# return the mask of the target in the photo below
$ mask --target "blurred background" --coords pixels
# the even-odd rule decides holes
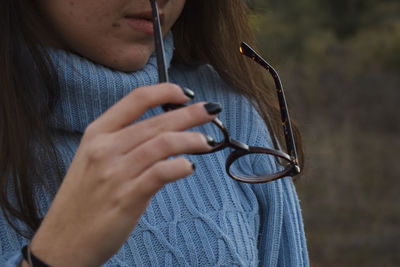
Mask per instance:
[[[250,5],[252,12],[252,20],[261,53],[277,70],[281,77],[285,90],[291,115],[298,123],[303,133],[306,156],[306,168],[303,176],[296,184],[302,206],[309,251],[312,266],[400,266],[400,70],[400,0],[251,0]]]

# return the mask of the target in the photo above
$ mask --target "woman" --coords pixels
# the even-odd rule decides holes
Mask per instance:
[[[245,6],[242,0],[196,1],[174,0],[158,1],[168,69],[172,83],[158,84],[150,3],[146,0],[79,0],[7,0],[2,2],[2,11],[1,72],[1,158],[0,169],[2,218],[0,224],[1,251],[0,265],[15,266],[29,266],[31,257],[49,266],[254,266],[291,266],[308,265],[303,228],[296,194],[290,177],[264,184],[241,183],[231,179],[225,170],[225,160],[229,153],[228,149],[209,154],[215,144],[207,134],[218,135],[210,122],[218,116],[224,123],[231,137],[251,145],[263,147],[280,146],[282,141],[275,143],[268,133],[279,137],[280,120],[273,89],[266,90],[264,72],[246,61],[237,52],[240,41],[250,39]],[[273,159],[252,166],[270,172],[278,171],[280,167]],[[193,96],[195,101],[184,107],[164,113],[159,106],[169,103],[180,105],[189,102]],[[259,108],[260,117],[250,103]],[[27,244],[24,250],[24,260],[20,249]]]

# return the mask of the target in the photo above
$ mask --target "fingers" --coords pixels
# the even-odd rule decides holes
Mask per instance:
[[[139,145],[164,132],[170,132],[183,131],[191,128],[211,121],[216,117],[215,113],[218,113],[221,109],[220,104],[200,102],[186,107],[164,113],[132,125],[116,133],[114,139],[116,143],[116,146],[122,149],[121,153],[127,153]]]
[[[87,131],[93,131],[103,133],[108,133],[116,131],[123,128],[137,120],[146,110],[167,103],[171,103],[182,104],[190,100],[190,99],[181,88],[177,85],[169,83],[164,83],[151,86],[138,88],[134,90],[110,108],[88,127]]]
[[[129,194],[132,196],[139,196],[143,198],[143,201],[147,201],[149,199],[162,187],[166,184],[187,176],[193,173],[195,165],[187,159],[182,157],[173,159],[161,161],[158,162],[144,172],[136,179],[132,180]]]
[[[208,144],[207,139],[204,135],[198,132],[165,132],[146,142],[125,155],[123,160],[126,162],[126,166],[130,166],[125,171],[132,177],[139,175],[158,162],[164,160],[169,157],[182,154],[206,152],[210,151],[213,148]]]

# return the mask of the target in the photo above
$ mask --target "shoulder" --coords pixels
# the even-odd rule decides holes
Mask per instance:
[[[188,87],[196,93],[195,101],[212,101],[221,103],[225,109],[231,110],[235,110],[239,108],[243,108],[242,105],[247,106],[250,104],[245,97],[240,94],[239,90],[229,84],[224,80],[221,77],[215,69],[210,64],[207,64],[194,67],[183,65],[175,65],[170,69],[171,81],[178,84],[178,85]]]
[[[199,102],[199,101],[218,102],[222,105],[225,112],[220,113],[220,117],[226,115],[232,115],[240,110],[243,112],[247,112],[249,103],[245,97],[241,95],[238,90],[224,81],[215,69],[210,64],[206,64],[195,67],[191,67],[184,65],[177,65],[171,68],[170,72],[171,76],[171,81],[181,86],[187,87],[194,91],[196,95],[194,101]]]
[[[192,84],[197,87],[203,89],[210,89],[208,90],[214,89],[215,93],[225,93],[229,92],[233,93],[237,91],[234,87],[230,86],[223,80],[215,69],[211,65],[207,64],[201,65],[196,67],[180,64],[174,64],[170,69],[171,79],[175,82],[185,82],[189,84]]]

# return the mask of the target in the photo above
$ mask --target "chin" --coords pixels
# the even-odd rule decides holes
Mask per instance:
[[[152,51],[151,49],[135,49],[132,53],[127,52],[113,57],[107,60],[104,65],[116,70],[126,72],[133,72],[141,69],[144,68],[148,61],[151,55]]]
[[[143,68],[147,63],[153,51],[150,47],[140,47],[136,46],[134,47],[125,47],[116,49],[101,49],[93,50],[87,49],[84,51],[79,51],[82,56],[86,57],[94,62],[117,71],[128,72],[134,72]],[[77,53],[78,51],[74,52]]]
[[[146,58],[139,61],[137,57],[135,60],[128,60],[124,59],[119,60],[115,58],[110,60],[97,60],[97,63],[117,71],[128,72],[134,72],[143,68],[144,68],[148,61],[149,57]]]

